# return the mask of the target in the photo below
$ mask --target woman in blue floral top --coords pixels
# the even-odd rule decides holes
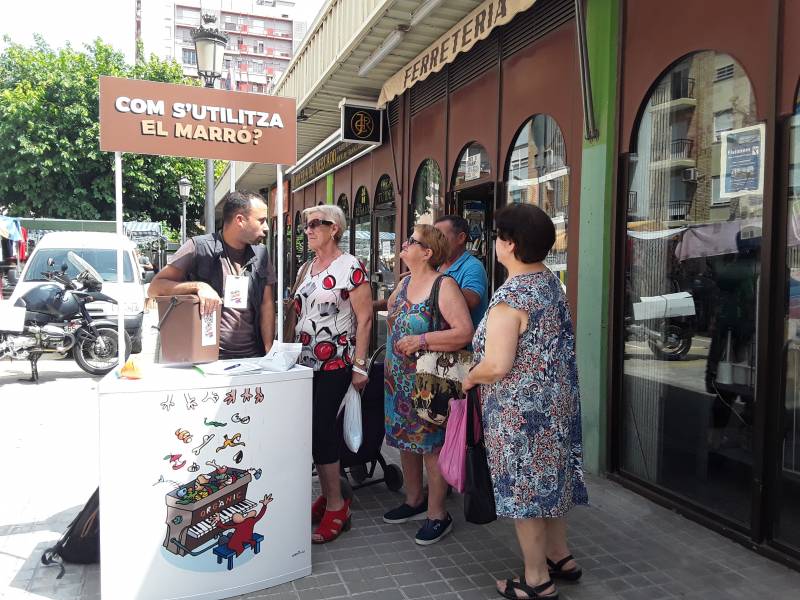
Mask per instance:
[[[577,580],[582,573],[568,550],[564,517],[571,507],[588,502],[582,467],[581,420],[574,333],[568,305],[560,281],[543,263],[555,240],[555,228],[547,213],[532,205],[512,204],[498,211],[496,218],[497,239],[495,245],[496,258],[508,270],[508,278],[491,299],[488,312],[479,325],[473,341],[477,364],[464,383],[466,390],[480,384],[485,439],[498,516],[514,519],[517,536],[524,556],[524,573],[517,578],[497,582],[498,593],[509,599],[546,598],[553,599],[559,596],[552,579]]]

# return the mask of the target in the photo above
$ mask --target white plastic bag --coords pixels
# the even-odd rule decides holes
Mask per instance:
[[[351,384],[348,389],[343,400],[344,408],[343,433],[345,443],[350,451],[354,453],[358,452],[363,440],[361,409],[361,398],[359,393]]]

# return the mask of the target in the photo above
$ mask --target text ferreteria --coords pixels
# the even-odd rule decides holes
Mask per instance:
[[[383,84],[376,106],[383,107],[390,101],[418,83],[440,71],[447,65],[453,62],[459,54],[468,52],[479,42],[488,38],[494,30],[510,22],[517,15],[529,9],[535,4],[536,0],[485,0],[477,6]]]
[[[446,64],[466,46],[476,39],[482,39],[486,32],[491,31],[495,23],[507,15],[507,0],[493,0],[482,9],[462,23],[460,27],[454,28],[440,43],[421,55],[405,68],[404,75],[404,86],[407,88],[415,84],[419,78],[423,78],[430,71],[435,71],[440,64]]]

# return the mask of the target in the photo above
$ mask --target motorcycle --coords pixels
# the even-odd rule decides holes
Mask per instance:
[[[27,359],[31,364],[31,378],[24,381],[39,383],[37,362],[44,353],[66,354],[71,351],[75,361],[81,369],[92,375],[104,375],[112,370],[118,364],[118,339],[117,324],[109,320],[94,320],[85,305],[96,300],[117,304],[116,300],[102,293],[102,278],[92,266],[71,250],[66,257],[80,271],[74,282],[66,275],[67,265],[63,264],[60,271],[55,269],[52,257],[48,262],[51,271],[41,273],[48,281],[37,286],[20,297],[11,310],[17,310],[16,315],[22,316],[20,309],[24,309],[24,320],[11,330],[0,330],[0,358]],[[126,332],[125,347],[130,352],[130,341]]]

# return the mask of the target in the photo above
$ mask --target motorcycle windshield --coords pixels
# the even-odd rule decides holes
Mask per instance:
[[[93,266],[73,251],[67,251],[67,259],[74,267],[80,271],[87,271],[91,277],[96,280],[96,282],[101,284],[103,280],[102,276],[97,271]]]

